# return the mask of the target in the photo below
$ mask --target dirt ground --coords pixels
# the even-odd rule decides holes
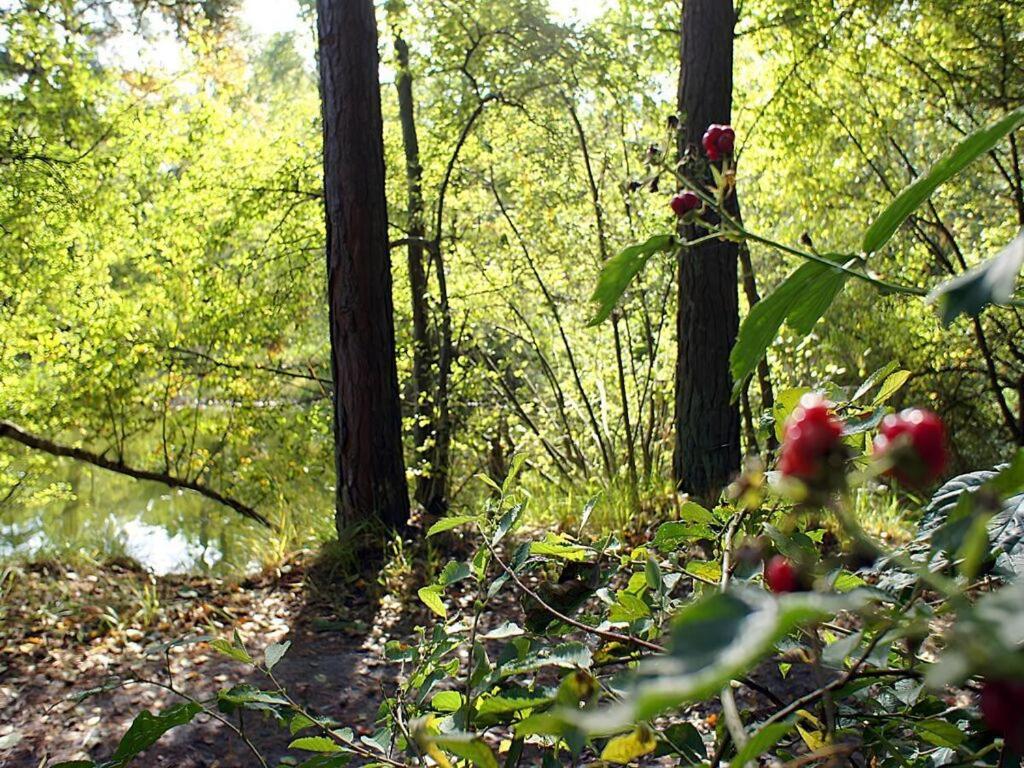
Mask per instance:
[[[401,601],[377,586],[356,582],[338,596],[312,586],[308,558],[240,584],[197,578],[153,578],[131,563],[114,564],[80,573],[55,562],[24,568],[0,586],[0,768],[35,768],[61,761],[107,759],[135,716],[143,708],[154,712],[181,700],[158,686],[131,684],[76,701],[75,696],[120,677],[168,683],[164,643],[204,635],[229,638],[235,628],[255,659],[268,644],[291,640],[291,648],[273,672],[282,684],[305,708],[369,735],[384,691],[394,685],[396,668],[383,660],[383,645],[389,639],[408,639],[413,627],[435,621],[415,597],[415,584],[396,592],[414,596]],[[171,730],[139,763],[180,768],[240,768],[258,764],[243,742],[219,723],[201,715],[189,726]],[[174,685],[198,700],[212,698],[217,691],[245,682],[267,687],[267,681],[250,674],[251,668],[220,655],[204,643],[175,646],[168,653]],[[295,764],[295,753],[287,752],[288,732],[250,712],[245,721],[246,734],[272,765]],[[812,681],[794,671],[784,682],[770,663],[753,675],[757,686],[790,697]],[[762,694],[741,688],[740,707],[752,712],[770,704]],[[691,719],[704,733],[714,730],[716,712],[698,710]],[[508,604],[490,618],[512,618],[521,609],[510,594]]]
[[[0,768],[28,768],[59,761],[106,758],[142,707],[154,712],[179,700],[169,690],[135,683],[76,702],[72,697],[120,676],[167,683],[167,662],[160,644],[191,636],[214,633],[228,638],[235,627],[256,659],[267,644],[289,640],[293,645],[274,673],[292,695],[311,709],[370,734],[383,686],[394,683],[382,658],[383,641],[388,634],[404,634],[420,607],[383,604],[357,586],[342,608],[310,603],[300,566],[293,566],[254,582],[232,586],[210,579],[150,579],[130,565],[83,574],[51,564],[22,572],[6,596],[0,653]],[[152,765],[205,768],[254,765],[254,759],[240,740],[217,722],[201,716],[191,726],[170,731],[146,759]],[[204,643],[171,648],[169,655],[175,685],[197,699],[212,697],[219,690],[240,682],[267,685],[266,681],[247,675],[247,666],[220,655]],[[288,734],[276,725],[250,716],[246,724],[247,735],[273,761],[285,757]],[[145,594],[137,584],[149,585],[148,628],[134,629],[141,617],[125,608],[125,587],[131,595]]]

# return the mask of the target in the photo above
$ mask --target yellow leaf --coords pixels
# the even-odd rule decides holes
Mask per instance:
[[[643,725],[639,725],[630,733],[615,737],[608,742],[601,754],[601,759],[615,764],[626,764],[635,759],[654,751],[656,747],[656,740],[650,729]]]

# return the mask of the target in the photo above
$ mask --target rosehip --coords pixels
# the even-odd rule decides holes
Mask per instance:
[[[690,190],[686,190],[672,197],[670,204],[671,207],[676,216],[681,218],[689,213],[698,209],[701,205],[701,200],[697,194]]]
[[[991,731],[1003,736],[1009,746],[1018,752],[1024,750],[1024,681],[990,680],[984,683],[980,698],[981,710],[986,724]]]
[[[794,564],[782,555],[776,555],[764,565],[764,582],[773,593],[780,594],[800,591],[802,585],[800,573]]]
[[[809,393],[804,395],[786,422],[779,468],[783,475],[801,480],[820,489],[833,487],[829,471],[837,458],[842,456],[842,423],[831,412],[826,401],[820,395]]]
[[[716,162],[724,155],[732,154],[735,143],[735,131],[730,125],[711,124],[702,137],[702,144],[709,160]]]
[[[880,432],[873,443],[876,455],[891,462],[891,472],[901,482],[911,485],[926,485],[939,477],[949,461],[945,428],[941,419],[931,411],[914,408],[886,416],[881,425]]]

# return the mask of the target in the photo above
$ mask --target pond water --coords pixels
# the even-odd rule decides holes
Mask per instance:
[[[157,575],[176,573],[204,573],[223,576],[243,574],[258,569],[272,548],[286,545],[279,535],[241,517],[235,512],[188,491],[171,490],[160,484],[139,481],[85,465],[62,461],[49,480],[61,492],[36,498],[29,504],[10,502],[0,507],[0,561],[44,557],[73,553],[102,560],[126,555]],[[325,488],[322,499],[314,499],[307,509],[330,510],[330,494]],[[312,532],[325,526],[300,523],[293,519],[293,528]]]

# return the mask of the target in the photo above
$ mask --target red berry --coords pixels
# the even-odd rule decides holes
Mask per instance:
[[[681,218],[689,213],[698,209],[701,205],[701,200],[697,194],[690,190],[686,190],[671,198],[670,205],[674,213]]]
[[[991,680],[985,682],[981,694],[981,710],[987,726],[991,731],[1003,736],[1007,744],[1018,752],[1024,750],[1024,681]]]
[[[775,555],[764,567],[764,582],[773,593],[780,594],[800,591],[802,586],[800,573],[794,564],[782,555]]]
[[[937,479],[945,469],[949,458],[945,428],[941,419],[931,411],[914,408],[886,416],[881,425],[880,432],[874,442],[875,453],[891,462],[893,475],[903,483],[911,485],[925,485]]]
[[[717,162],[721,157],[732,153],[735,145],[735,131],[730,125],[711,124],[702,137],[702,145],[710,161]]]
[[[729,154],[733,152],[735,144],[735,130],[730,126],[723,126],[722,130],[717,142],[717,149],[722,154]]]
[[[840,452],[843,429],[841,421],[831,412],[827,403],[820,395],[810,393],[803,396],[786,423],[779,468],[783,475],[818,484],[826,481],[831,458]]]
[[[709,159],[713,162],[717,161],[719,157],[718,141],[722,132],[722,126],[715,124],[711,124],[703,135],[702,142],[703,147]]]

